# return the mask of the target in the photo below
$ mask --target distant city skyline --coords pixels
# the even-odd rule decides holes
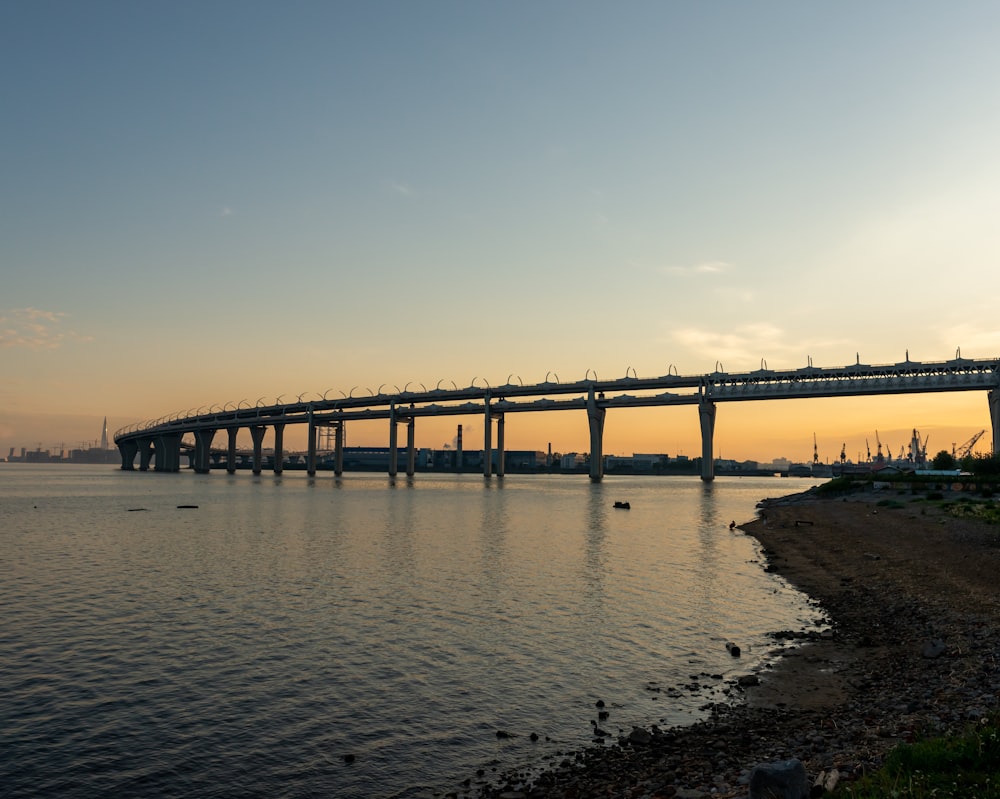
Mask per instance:
[[[0,264],[0,449],[92,440],[106,414],[111,429],[197,407],[420,383],[562,379],[638,375],[783,368],[895,362],[998,357],[1000,341],[994,305],[1000,293],[1000,103],[994,84],[1000,69],[1000,5],[986,1],[713,4],[629,0],[622,4],[561,0],[537,4],[410,3],[236,2],[148,4],[49,0],[0,4],[0,86],[6,118],[0,133]],[[861,451],[876,432],[897,448],[916,427],[945,449],[990,425],[986,398],[977,393],[751,404],[719,408],[715,442],[723,457],[811,457],[814,432],[826,457]],[[697,412],[678,408],[611,413],[605,426],[605,451],[701,454]],[[586,450],[586,419],[526,414],[507,426],[507,446]],[[417,426],[418,445],[439,447],[454,434],[445,422]],[[356,443],[386,444],[385,427],[365,423],[348,431]]]

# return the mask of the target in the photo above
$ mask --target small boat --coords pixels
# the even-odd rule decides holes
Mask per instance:
[[[615,501],[612,506],[617,509],[630,509],[630,503],[627,501]]]

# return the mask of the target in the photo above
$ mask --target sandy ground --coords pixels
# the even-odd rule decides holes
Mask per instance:
[[[927,641],[946,636],[948,624],[957,618],[977,617],[1000,623],[1000,527],[976,519],[958,518],[942,509],[942,504],[908,492],[866,492],[835,499],[807,498],[769,503],[758,519],[740,527],[758,539],[764,547],[771,569],[822,603],[843,631],[834,640],[814,642],[785,656],[775,671],[760,687],[747,689],[749,704],[759,706],[834,707],[845,700],[848,690],[845,673],[857,668],[878,668],[885,659],[919,655]],[[881,600],[884,607],[919,606],[926,616],[926,629],[892,630],[869,605],[871,596]],[[945,492],[946,501],[956,500],[961,494]]]

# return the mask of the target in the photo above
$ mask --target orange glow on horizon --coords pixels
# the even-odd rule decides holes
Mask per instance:
[[[908,449],[913,428],[929,441],[928,456],[964,443],[981,430],[985,430],[974,451],[988,454],[991,446],[991,424],[985,391],[863,397],[850,397],[718,403],[713,455],[727,459],[767,462],[782,456],[796,462],[812,462],[814,433],[821,463],[838,461],[842,446],[849,460],[865,459],[869,448],[874,456],[880,439],[885,453],[897,458],[901,449]],[[604,454],[654,453],[693,458],[702,455],[698,412],[694,405],[653,408],[615,409],[607,413],[604,431]],[[18,414],[0,420],[1,457],[12,447],[55,451],[96,445],[104,415]],[[505,450],[548,450],[561,453],[589,451],[589,428],[584,410],[507,413],[505,425]],[[459,424],[463,425],[463,445],[468,452],[484,448],[483,414],[417,419],[415,430],[416,446],[438,450],[453,446]],[[346,446],[388,446],[389,433],[386,421],[354,421],[346,425]],[[289,425],[285,431],[285,449],[290,452],[305,450],[307,433],[303,425]],[[110,433],[137,420],[108,417]],[[248,449],[252,446],[248,429],[238,433],[238,447]],[[225,432],[217,433],[213,446],[226,447]],[[397,442],[405,447],[406,429],[400,425]],[[273,446],[273,431],[266,432],[264,446]],[[491,445],[497,446],[497,429],[494,421]]]

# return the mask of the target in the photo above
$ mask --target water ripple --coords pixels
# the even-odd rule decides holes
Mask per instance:
[[[815,617],[805,599],[758,568],[753,542],[728,530],[728,518],[748,518],[758,497],[776,493],[767,481],[718,482],[707,492],[696,480],[614,478],[599,486],[571,478],[506,478],[501,491],[477,478],[425,477],[389,491],[383,476],[345,476],[335,492],[322,480],[289,473],[279,481],[130,474],[96,468],[59,466],[52,472],[4,470],[6,493],[0,500],[0,541],[8,554],[0,594],[6,616],[0,635],[0,779],[6,796],[394,797],[416,799],[451,789],[487,762],[539,762],[547,751],[589,742],[595,699],[608,701],[614,726],[690,720],[702,698],[656,701],[646,685],[683,683],[693,670],[731,674],[766,648],[765,633]],[[737,637],[749,658],[735,665],[722,644]],[[632,497],[631,512],[611,512],[611,498]],[[176,513],[180,503],[200,505],[198,512]],[[143,515],[125,512],[138,504],[151,510]]]

